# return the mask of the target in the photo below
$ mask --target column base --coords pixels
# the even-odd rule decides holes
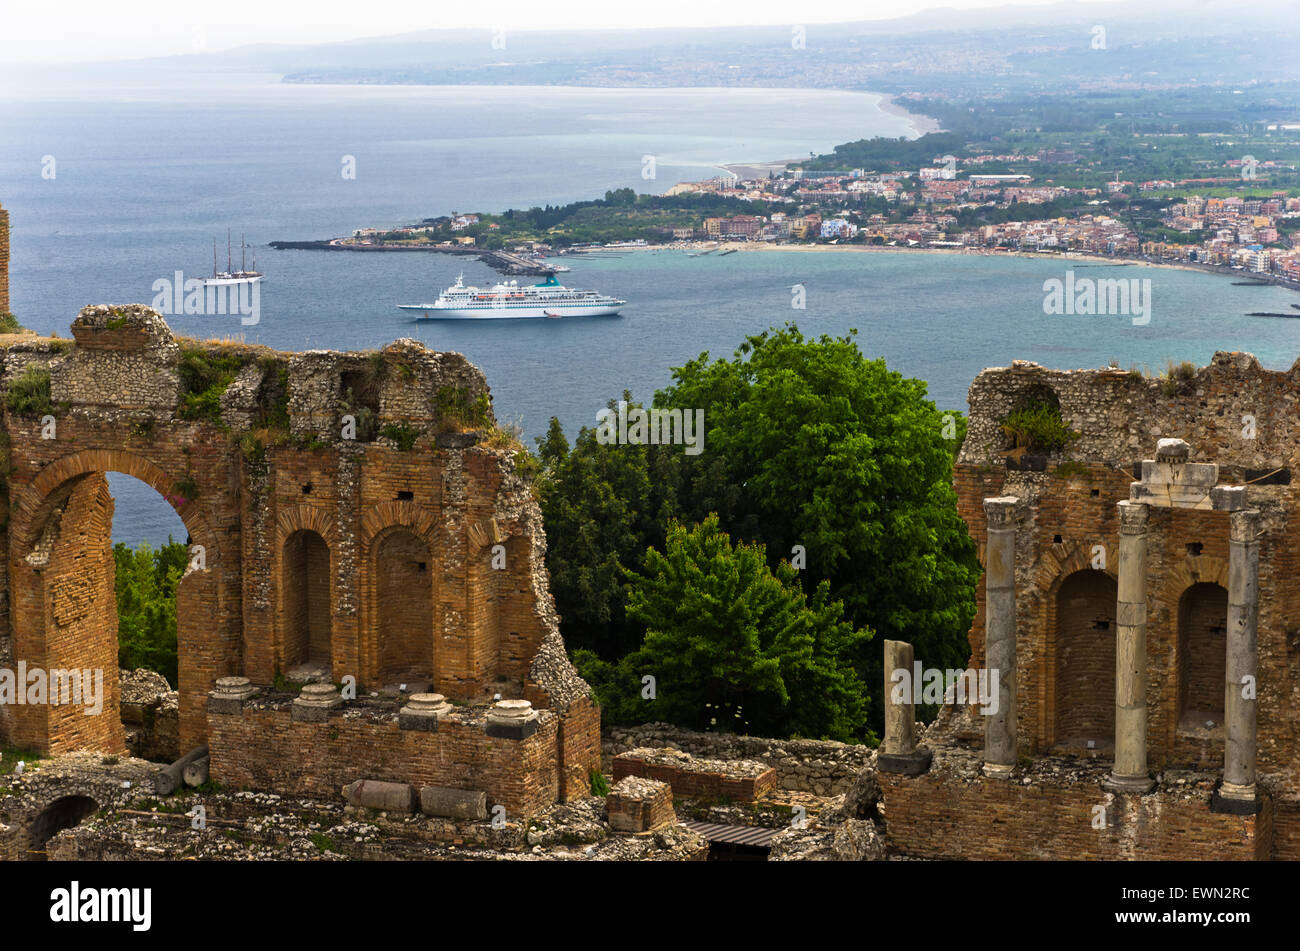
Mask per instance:
[[[1262,801],[1257,795],[1255,784],[1244,786],[1224,782],[1213,791],[1210,804],[1210,809],[1212,813],[1242,816],[1256,815],[1261,811]]]
[[[911,777],[923,774],[929,770],[932,763],[933,754],[930,749],[922,747],[910,753],[879,753],[877,760],[877,769],[881,771]]]
[[[1154,780],[1147,776],[1128,777],[1111,774],[1102,784],[1103,789],[1110,792],[1122,794],[1136,794],[1141,795],[1151,792],[1156,785]]]
[[[997,779],[1010,779],[1015,768],[1013,765],[997,764],[985,762],[982,767],[983,775],[988,778]]]

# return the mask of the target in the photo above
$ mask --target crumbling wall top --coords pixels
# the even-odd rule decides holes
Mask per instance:
[[[1300,462],[1300,430],[1293,425],[1300,410],[1300,361],[1288,371],[1267,371],[1250,352],[1217,352],[1208,366],[1174,365],[1158,376],[1116,366],[1098,369],[1055,370],[1027,361],[1015,361],[1010,367],[988,368],[978,375],[969,389],[970,416],[958,463],[979,466],[1001,464],[1012,446],[1002,426],[1010,412],[1044,396],[1058,402],[1063,423],[1078,435],[1060,454],[1061,459],[1127,468],[1152,454],[1159,439],[1169,437],[1187,440],[1193,458],[1254,470],[1271,470]]]

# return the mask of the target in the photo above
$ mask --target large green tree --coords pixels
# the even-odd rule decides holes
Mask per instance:
[[[733,545],[714,515],[692,529],[674,521],[669,528],[663,552],[648,550],[643,571],[629,573],[628,614],[647,628],[643,646],[616,665],[592,665],[590,655],[580,659],[598,681],[598,694],[619,718],[660,719],[698,729],[719,729],[768,736],[804,736],[845,740],[860,737],[869,693],[850,661],[872,636],[843,619],[843,604],[831,601],[826,581],[806,595],[791,564],[782,561],[772,570],[762,545]],[[648,698],[646,676],[653,676],[654,698]]]
[[[557,419],[552,419],[547,436],[538,442],[543,471],[540,482],[541,504],[548,540],[547,564],[554,598],[563,619],[566,644],[571,649],[588,649],[607,660],[615,660],[640,645],[644,629],[626,616],[627,584],[625,569],[640,569],[649,546],[662,547],[668,522],[676,516],[680,450],[671,451],[672,447],[598,444],[594,430],[583,428],[571,450]]]
[[[731,359],[709,361],[707,353],[674,371],[674,383],[656,395],[656,405],[704,409],[706,434],[703,454],[685,459],[682,517],[697,520],[716,510],[725,528],[743,538],[766,543],[769,558],[791,558],[800,548],[806,557],[805,586],[825,580],[853,623],[881,634],[871,650],[855,658],[872,685],[883,677],[882,639],[902,639],[915,644],[917,657],[932,666],[964,666],[970,651],[966,635],[974,616],[974,595],[980,572],[973,543],[958,513],[952,484],[953,440],[945,437],[945,417],[926,396],[926,383],[890,371],[883,360],[866,359],[853,337],[805,339],[794,325],[748,338]],[[725,466],[728,483],[741,491],[726,499],[717,496],[713,459]],[[875,722],[883,715],[877,704]]]
[[[602,445],[584,428],[570,450],[556,421],[541,444],[543,512],[547,527],[552,585],[569,647],[590,649],[609,665],[591,673],[630,687],[630,672],[616,663],[639,645],[647,625],[628,611],[629,589],[624,570],[642,571],[647,547],[663,550],[669,520],[700,524],[716,513],[720,527],[736,539],[764,545],[770,567],[792,560],[807,594],[824,581],[854,627],[883,636],[855,643],[848,658],[873,689],[883,679],[882,639],[907,639],[927,665],[947,667],[964,665],[980,569],[951,485],[952,462],[965,425],[959,414],[942,414],[927,397],[924,381],[908,379],[862,354],[853,337],[807,339],[792,325],[748,338],[730,359],[711,360],[707,353],[673,371],[673,383],[655,395],[654,406],[704,412],[703,452],[687,456],[680,446]],[[881,691],[872,689],[871,725],[882,725]]]

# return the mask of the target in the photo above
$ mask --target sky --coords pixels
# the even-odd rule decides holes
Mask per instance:
[[[309,44],[388,35],[419,30],[474,28],[491,30],[592,29],[745,25],[786,25],[894,18],[937,7],[968,9],[1001,6],[1042,6],[1059,0],[820,0],[809,9],[792,8],[788,0],[746,0],[742,3],[703,4],[696,0],[491,0],[479,4],[445,0],[243,0],[201,4],[174,0],[60,0],[40,3],[7,3],[0,15],[0,66],[21,63],[66,63],[154,57],[216,51],[253,43]]]

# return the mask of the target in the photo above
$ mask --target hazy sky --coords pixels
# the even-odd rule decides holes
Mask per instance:
[[[440,28],[472,28],[514,30],[749,25],[810,23],[892,18],[938,7],[965,9],[1009,5],[1044,5],[1058,0],[822,0],[806,9],[785,0],[745,0],[727,3],[703,3],[697,0],[497,0],[467,3],[456,0],[227,0],[198,4],[163,0],[49,0],[33,3],[6,3],[0,18],[0,63],[70,62],[177,55],[201,50],[214,51],[252,43],[316,43]]]

